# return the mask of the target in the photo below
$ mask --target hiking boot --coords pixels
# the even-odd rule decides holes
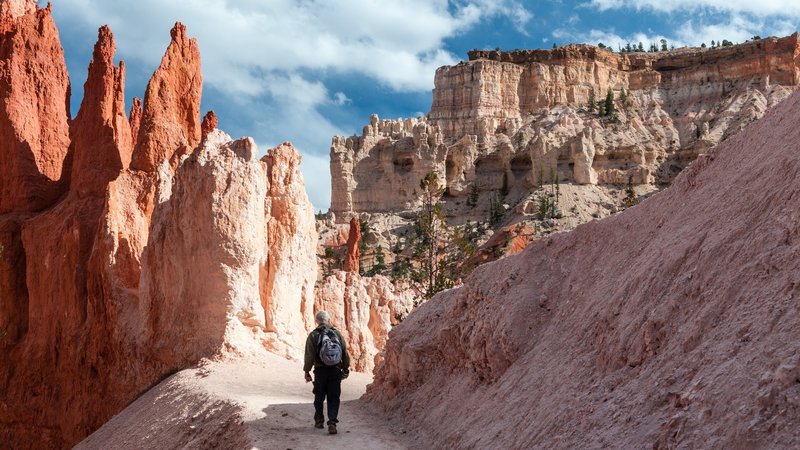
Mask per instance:
[[[335,424],[329,424],[328,427],[329,434],[337,434],[337,429]]]
[[[320,429],[324,428],[324,418],[322,419],[315,419],[315,428]]]

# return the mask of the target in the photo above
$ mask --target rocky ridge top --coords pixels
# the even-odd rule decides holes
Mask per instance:
[[[623,185],[630,179],[636,185],[663,186],[699,154],[737,132],[787,96],[800,82],[800,50],[797,34],[783,38],[769,38],[728,47],[709,49],[682,49],[670,52],[617,54],[591,46],[572,45],[553,50],[532,50],[509,52],[471,51],[469,61],[437,69],[431,110],[425,118],[382,121],[373,117],[361,136],[333,138],[331,150],[332,196],[331,211],[339,217],[355,213],[394,213],[415,208],[419,204],[413,190],[427,173],[435,171],[448,193],[444,200],[463,213],[465,197],[474,189],[486,197],[506,184],[522,198],[555,173],[560,181],[584,185]],[[590,100],[603,101],[611,91],[615,114],[602,117],[590,108]]]

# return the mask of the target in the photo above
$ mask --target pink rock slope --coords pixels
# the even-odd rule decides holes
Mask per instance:
[[[670,188],[623,213],[532,244],[523,253],[480,268],[459,288],[442,293],[421,307],[391,333],[385,359],[367,393],[369,400],[393,413],[395,419],[422,430],[420,441],[437,448],[797,448],[800,444],[800,255],[800,96],[794,95],[759,121],[692,164]]]

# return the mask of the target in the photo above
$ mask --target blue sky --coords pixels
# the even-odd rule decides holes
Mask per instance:
[[[329,148],[332,135],[359,134],[373,112],[384,118],[414,117],[429,110],[435,68],[465,59],[467,51],[474,48],[549,48],[556,44],[601,42],[616,47],[629,42],[656,42],[663,37],[678,47],[725,39],[739,43],[754,35],[789,35],[800,27],[800,3],[796,0],[591,0],[580,1],[456,0],[189,0],[174,3],[161,0],[52,0],[53,13],[61,34],[73,87],[72,110],[77,113],[91,53],[100,25],[109,24],[116,36],[118,59],[125,59],[128,74],[126,92],[128,106],[132,97],[143,95],[147,81],[160,60],[169,41],[169,31],[176,20],[186,24],[190,35],[198,39],[203,60],[204,84],[203,112],[213,108],[219,116],[220,127],[233,136],[253,136],[263,151],[286,140],[291,141],[304,154],[303,173],[314,208],[326,211],[330,201]]]

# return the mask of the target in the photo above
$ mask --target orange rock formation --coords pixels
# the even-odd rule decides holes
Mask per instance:
[[[49,8],[37,10],[33,0],[23,1],[17,0],[0,2],[0,86],[4,100],[0,106],[0,162],[0,214],[12,212],[37,211],[49,206],[64,192],[66,185],[61,181],[64,163],[70,142],[68,126],[70,85],[62,47]]]
[[[129,114],[129,119],[131,130],[132,139],[136,140],[138,138],[138,134],[141,122],[142,114],[142,99],[135,97],[133,100],[131,108]]]
[[[218,119],[216,115],[213,110],[209,110],[203,118],[201,126],[201,132],[203,139],[212,131],[218,127]]]
[[[184,24],[176,23],[171,32],[172,40],[161,63],[148,84],[139,132],[131,164],[131,168],[148,172],[154,171],[158,163],[168,158],[176,151],[182,154],[196,147],[201,138],[200,105],[202,90],[202,74],[200,70],[200,53],[196,40],[188,38]]]
[[[343,267],[345,272],[352,272],[359,273],[359,246],[362,236],[361,237],[360,223],[357,217],[353,217],[350,221],[349,226],[349,232],[347,242],[347,252],[345,258]]]
[[[62,50],[49,9],[36,9],[35,2],[0,1],[0,89],[9,100],[0,105],[0,348],[0,441],[16,448],[63,448],[75,444],[165,375],[219,352],[244,353],[269,349],[294,357],[300,352],[313,317],[313,288],[316,278],[314,217],[299,170],[300,156],[288,143],[270,151],[262,161],[252,139],[233,140],[219,130],[208,130],[201,146],[200,98],[202,89],[198,46],[180,23],[172,31],[172,42],[148,86],[143,105],[135,99],[127,119],[124,101],[125,64],[113,65],[115,42],[109,27],[100,27],[79,111],[70,128],[68,80]]]

